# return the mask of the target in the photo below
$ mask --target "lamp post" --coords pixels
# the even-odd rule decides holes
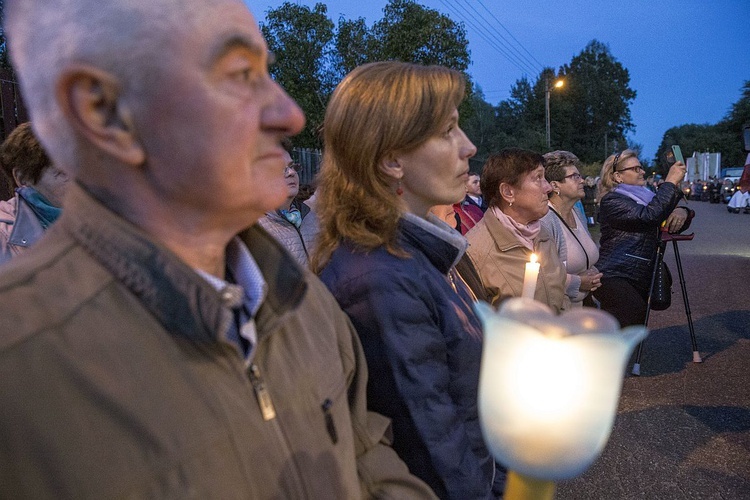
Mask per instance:
[[[547,149],[551,149],[550,119],[550,93],[552,89],[550,82],[548,77],[545,77],[545,106],[546,128],[546,141]],[[555,82],[554,85],[555,88],[561,88],[564,84],[564,80],[560,79]]]

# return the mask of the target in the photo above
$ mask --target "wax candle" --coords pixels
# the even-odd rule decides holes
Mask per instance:
[[[534,299],[535,291],[540,267],[540,263],[537,260],[536,254],[532,253],[529,262],[525,264],[525,269],[523,285],[521,297],[525,298]]]

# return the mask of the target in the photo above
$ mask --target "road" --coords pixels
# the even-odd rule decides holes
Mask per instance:
[[[624,383],[618,414],[610,440],[602,455],[588,471],[578,478],[558,484],[557,500],[604,499],[714,499],[729,500],[750,499],[750,214],[729,214],[725,205],[691,201],[689,205],[697,214],[690,230],[696,233],[693,241],[679,243],[691,310],[703,363],[693,363],[686,316],[681,297],[672,247],[668,247],[666,259],[675,279],[671,309],[652,313],[649,326],[651,332],[644,345],[640,377],[627,376]]]

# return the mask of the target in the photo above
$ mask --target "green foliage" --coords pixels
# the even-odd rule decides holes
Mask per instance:
[[[467,134],[476,142],[475,137],[480,136],[479,154],[485,154],[506,147],[515,146],[542,152],[546,151],[546,125],[545,94],[549,85],[551,136],[551,149],[562,149],[572,151],[586,164],[601,162],[611,151],[615,141],[625,149],[625,132],[633,128],[629,107],[637,92],[629,87],[629,73],[614,57],[605,45],[593,39],[570,63],[556,72],[551,68],[544,68],[533,83],[526,78],[518,79],[511,89],[510,97],[495,108],[495,133],[477,129],[474,121],[470,119],[466,126]],[[560,89],[551,86],[558,79],[564,79],[564,87]],[[493,139],[489,149],[485,144],[485,138],[488,134]]]
[[[707,124],[687,124],[674,127],[667,130],[657,151],[655,162],[663,173],[667,168],[664,154],[674,145],[680,145],[684,157],[692,156],[694,152],[720,152],[722,156],[722,167],[743,166],[746,158],[741,135],[743,126],[750,125],[750,79],[744,83],[739,100],[733,105],[725,117],[715,125]]]
[[[261,27],[270,49],[276,54],[277,62],[271,69],[272,76],[301,106],[307,117],[306,129],[294,140],[296,146],[319,148],[321,143],[317,132],[323,120],[325,107],[335,86],[345,74],[361,64],[382,60],[398,60],[423,64],[438,64],[465,71],[470,61],[466,34],[462,25],[455,23],[448,17],[411,0],[390,0],[384,9],[384,17],[369,28],[363,18],[353,20],[339,19],[337,26],[327,17],[327,7],[320,2],[312,8],[288,2],[269,12]],[[473,106],[468,102],[459,109],[462,120],[473,114]],[[467,94],[472,95],[472,85],[467,76]]]
[[[581,53],[573,58],[570,64],[561,68],[560,75],[565,81],[565,88],[556,96],[555,102],[561,102],[551,112],[555,125],[552,134],[552,145],[572,151],[584,162],[593,162],[607,156],[604,151],[605,135],[609,144],[615,140],[624,145],[626,132],[634,129],[629,106],[636,96],[636,91],[629,87],[630,79],[628,70],[613,56],[607,46],[596,40],[592,40]]]
[[[603,163],[603,161],[598,162],[582,163],[580,170],[581,175],[584,177],[599,177]]]
[[[295,141],[296,146],[309,147],[319,147],[320,142],[317,131],[322,123],[326,103],[338,79],[333,66],[333,55],[334,25],[327,15],[327,6],[319,2],[311,9],[306,6],[286,2],[277,9],[269,11],[261,29],[270,49],[276,56],[276,62],[270,70],[272,76],[295,99],[305,112],[307,120],[306,128]]]
[[[384,9],[384,17],[373,25],[372,35],[377,42],[373,56],[377,60],[397,60],[428,65],[441,65],[465,72],[470,62],[470,56],[465,30],[462,24],[458,24],[439,12],[419,4],[412,0],[390,0]]]
[[[13,73],[14,71],[10,59],[7,48],[7,40],[5,35],[4,24],[4,0],[0,0],[0,68],[9,70]]]

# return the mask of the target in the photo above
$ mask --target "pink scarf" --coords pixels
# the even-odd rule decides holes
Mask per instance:
[[[500,210],[500,207],[493,207],[492,212],[506,229],[516,236],[520,243],[530,250],[534,252],[534,241],[540,232],[541,224],[539,220],[532,221],[527,225],[520,224]]]

